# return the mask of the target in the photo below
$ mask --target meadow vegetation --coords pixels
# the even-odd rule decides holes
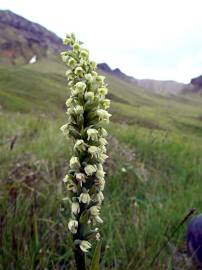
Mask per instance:
[[[112,118],[109,128],[109,142],[108,153],[110,157],[104,166],[107,172],[105,194],[105,201],[102,208],[103,226],[103,243],[101,261],[101,269],[137,270],[150,269],[191,269],[190,262],[186,254],[185,237],[186,223],[179,228],[172,239],[167,241],[168,237],[190,209],[195,207],[197,213],[201,213],[202,197],[202,98],[197,95],[168,96],[151,93],[112,76],[107,76],[110,92]],[[0,65],[0,222],[0,270],[11,269],[25,270],[30,269],[75,269],[71,245],[71,238],[67,228],[69,213],[67,202],[64,198],[62,179],[68,168],[68,159],[71,155],[71,141],[64,139],[59,129],[64,122],[65,100],[68,96],[64,74],[64,67],[57,58],[52,57],[32,65],[16,66]],[[164,242],[168,242],[166,246],[153,264],[151,263],[157,252]]]

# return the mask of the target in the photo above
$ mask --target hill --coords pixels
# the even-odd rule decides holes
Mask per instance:
[[[112,75],[129,82],[146,90],[156,93],[179,94],[185,86],[185,84],[170,80],[164,81],[149,79],[138,79],[131,76],[129,76],[122,72],[119,68],[113,69],[110,68],[108,64],[104,63],[100,63],[102,64],[98,64],[99,69],[110,75]]]
[[[17,64],[28,63],[33,56],[37,56],[37,58],[44,57],[52,53],[57,53],[63,49],[62,40],[53,33],[47,30],[47,29],[36,23],[34,23],[10,11],[4,11],[0,10],[0,61],[9,62],[13,64]]]

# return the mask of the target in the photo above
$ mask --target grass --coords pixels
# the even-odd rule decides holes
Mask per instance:
[[[102,216],[104,220],[101,270],[117,269],[122,270],[173,269],[173,265],[178,269],[192,269],[188,258],[185,254],[185,238],[186,224],[181,226],[152,266],[151,262],[158,250],[189,210],[194,207],[199,214],[202,209],[201,191],[202,187],[202,120],[202,99],[197,96],[164,96],[150,93],[109,75],[107,79],[110,86],[111,110],[113,114],[112,121],[109,127],[109,158],[106,164],[107,182],[105,193],[105,202],[102,209]],[[59,128],[65,121],[65,109],[64,105],[68,92],[65,87],[64,68],[57,59],[51,58],[33,65],[13,67],[0,65],[0,162],[1,166],[0,177],[0,270],[9,269],[75,269],[70,238],[67,228],[69,211],[67,200],[62,200],[65,196],[61,180],[68,168],[68,159],[71,155],[71,143],[62,136]]]

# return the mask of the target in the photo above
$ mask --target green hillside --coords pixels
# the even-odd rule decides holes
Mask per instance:
[[[172,269],[172,264],[178,269],[191,269],[185,250],[185,236],[186,224],[180,228],[152,265],[150,264],[159,248],[190,209],[194,207],[200,213],[202,209],[202,200],[201,196],[202,184],[202,99],[199,95],[165,96],[151,93],[112,76],[107,76],[110,92],[112,120],[109,127],[109,158],[106,165],[107,175],[106,198],[102,213],[104,219],[102,260],[100,269],[140,270],[155,269],[153,270]],[[43,59],[35,64],[19,66],[0,65],[0,193],[0,270],[7,269],[74,269],[74,262],[71,247],[71,240],[67,230],[68,216],[68,201],[60,201],[64,197],[61,181],[67,169],[71,146],[71,142],[65,139],[58,128],[65,123],[65,100],[69,94],[66,88],[65,67],[58,58],[53,57],[48,59]]]

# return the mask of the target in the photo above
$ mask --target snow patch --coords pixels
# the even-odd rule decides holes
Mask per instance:
[[[35,55],[29,60],[29,64],[32,64],[36,63],[37,59],[37,56]]]

